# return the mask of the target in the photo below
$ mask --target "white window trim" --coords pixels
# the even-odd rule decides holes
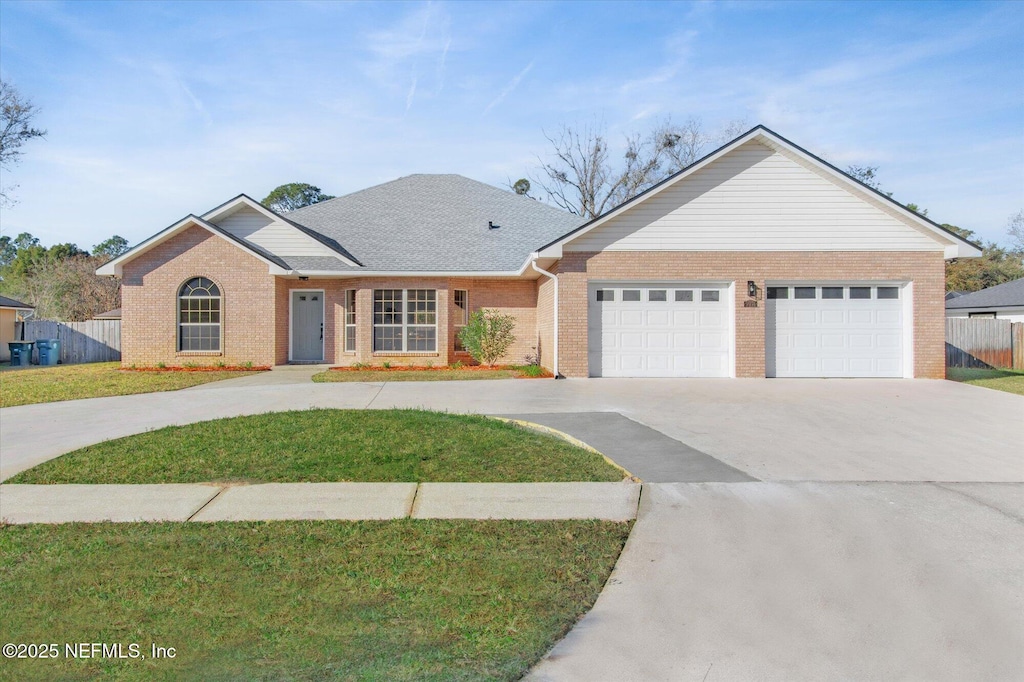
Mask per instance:
[[[455,304],[455,300],[458,293],[462,292],[464,295],[463,307],[461,308],[462,316],[462,321],[456,321],[454,325],[453,344],[453,351],[460,354],[468,354],[468,350],[459,347],[459,332],[467,325],[470,314],[469,294],[468,289],[455,289],[453,296],[453,306],[457,313],[461,309]]]
[[[356,310],[357,289],[347,289],[344,293],[345,299],[344,308],[342,349],[344,353],[351,354],[355,354],[358,343],[358,338]],[[348,348],[349,328],[356,330],[353,339],[353,349]],[[351,292],[351,312],[349,309],[349,295]],[[349,323],[349,315],[350,311],[352,316],[353,322]]]
[[[224,355],[224,297],[220,284],[209,277],[202,275],[196,275],[185,280],[179,285],[175,301],[176,339],[176,355],[195,356],[215,356]],[[219,323],[181,323],[182,300],[194,300],[210,300],[217,299],[219,303],[218,313]],[[207,327],[218,326],[218,349],[203,349],[187,350],[182,348],[182,326],[195,327]],[[181,296],[180,292],[185,285],[194,279],[205,279],[211,282],[219,292],[218,296]]]
[[[372,346],[374,355],[436,355],[438,351],[438,319],[439,311],[437,290],[428,288],[399,289],[395,288],[373,289],[372,330]],[[432,291],[434,295],[434,315],[435,321],[432,325],[428,324],[417,324],[408,322],[409,306],[409,291]],[[400,314],[401,324],[376,323],[376,295],[378,291],[401,291],[402,295],[401,300],[402,310]],[[407,347],[408,341],[408,331],[412,328],[434,328],[434,349],[410,351]],[[376,348],[376,336],[375,331],[378,327],[385,328],[393,328],[397,327],[401,329],[401,350],[381,350]]]

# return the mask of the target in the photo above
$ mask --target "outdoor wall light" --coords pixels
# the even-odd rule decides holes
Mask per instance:
[[[748,280],[747,285],[747,292],[749,297],[755,298],[757,293],[757,287],[755,281],[751,280]]]

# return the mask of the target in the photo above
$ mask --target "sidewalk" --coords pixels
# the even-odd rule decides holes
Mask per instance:
[[[119,485],[44,485],[0,484],[0,522],[14,524],[82,522],[191,521],[343,520],[426,519],[518,519],[522,520],[595,519],[624,521],[636,518],[642,486],[636,482],[605,483],[273,483],[253,485],[189,484]]]

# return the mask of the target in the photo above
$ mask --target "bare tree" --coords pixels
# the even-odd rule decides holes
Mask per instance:
[[[1007,233],[1011,240],[1011,246],[1019,252],[1024,253],[1024,209],[1023,209],[1009,217],[1007,224]]]
[[[0,80],[0,168],[10,171],[12,166],[18,162],[22,154],[21,147],[24,143],[34,138],[46,136],[46,131],[31,127],[31,122],[39,110],[28,100],[22,98],[14,87],[5,81]],[[8,205],[12,202],[6,192],[15,188],[13,186],[6,188],[0,187],[0,205]]]
[[[591,125],[572,127],[564,124],[555,134],[544,133],[552,148],[553,158],[547,162],[540,160],[539,176],[533,182],[542,189],[550,202],[574,214],[591,219],[630,199],[660,181],[688,166],[703,156],[714,141],[734,139],[733,133],[744,125],[741,121],[731,122],[718,136],[707,133],[699,120],[691,118],[679,125],[668,119],[661,121],[645,134],[633,133],[626,136],[621,160],[615,163],[610,157],[610,151],[603,126]]]
[[[12,292],[33,305],[39,318],[66,321],[78,321],[87,320],[97,314],[120,306],[120,282],[118,278],[97,276],[94,270],[108,260],[105,256],[77,255],[69,258],[45,260],[30,275],[21,280]]]

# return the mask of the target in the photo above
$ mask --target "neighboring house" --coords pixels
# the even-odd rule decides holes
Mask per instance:
[[[121,320],[122,315],[121,312],[121,307],[116,309],[111,310],[101,313],[97,314],[91,319],[98,320]]]
[[[946,301],[946,317],[973,317],[1005,319],[1014,322],[1024,322],[1024,278],[1022,278],[975,292],[964,294]]]
[[[503,360],[520,364],[529,356],[563,376],[729,377],[802,376],[944,377],[944,258],[980,256],[979,248],[859,182],[761,125],[633,199],[589,222],[536,201],[455,175],[413,175],[278,216],[243,194],[201,215],[188,216],[100,268],[98,274],[122,276],[123,362],[130,365],[177,364],[202,360],[280,365],[288,362],[442,364],[464,358],[455,336],[471,311],[490,307],[515,315],[517,343]]]
[[[34,310],[33,306],[0,295],[0,361],[10,361],[9,343],[17,340],[15,336],[16,326],[19,316]]]

